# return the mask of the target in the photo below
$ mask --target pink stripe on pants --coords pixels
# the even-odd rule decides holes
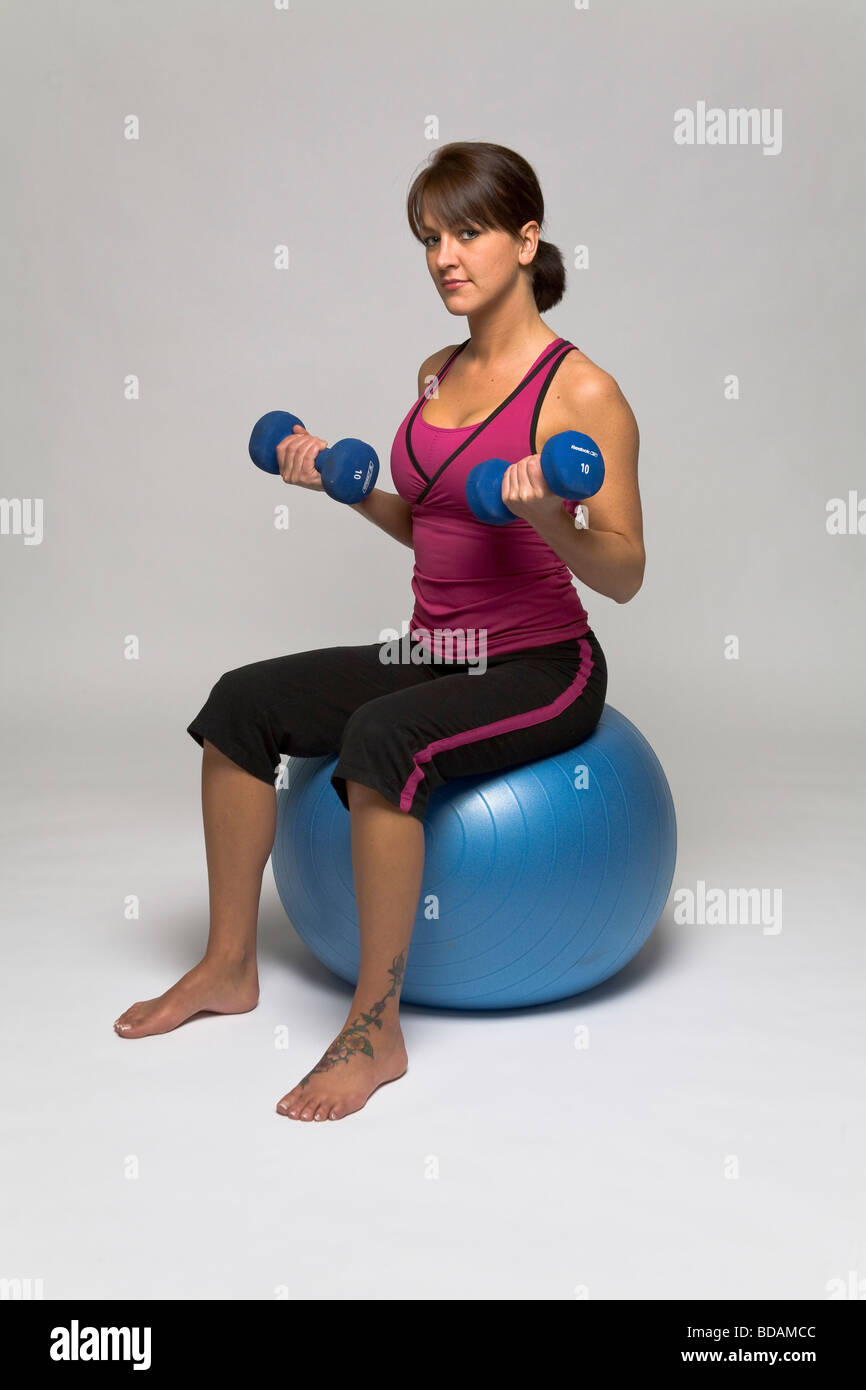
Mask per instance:
[[[414,766],[401,792],[400,810],[409,812],[417,788],[424,774],[423,766],[437,753],[455,748],[490,737],[529,727],[556,717],[580,696],[584,689],[593,667],[590,643],[584,638],[578,639],[581,655],[580,663],[574,679],[567,689],[550,704],[433,741],[413,756]]]

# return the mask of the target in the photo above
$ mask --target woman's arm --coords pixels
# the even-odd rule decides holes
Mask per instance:
[[[397,494],[385,492],[375,486],[362,501],[351,505],[352,510],[359,512],[392,537],[410,548],[413,548],[411,504]]]
[[[588,529],[576,529],[572,518],[562,505],[553,511],[539,509],[536,515],[526,517],[580,582],[620,603],[628,602],[642,586],[646,559],[643,539],[642,516],[637,474],[639,433],[634,414],[614,378],[597,367],[590,372],[580,363],[565,375],[566,359],[551,386],[559,386],[553,409],[544,413],[544,432],[535,439],[539,454],[548,437],[563,430],[576,429],[590,436],[599,445],[605,466],[605,479],[600,491],[582,504],[588,513]]]

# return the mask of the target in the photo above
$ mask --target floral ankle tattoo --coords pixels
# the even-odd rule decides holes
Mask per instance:
[[[348,1062],[353,1055],[360,1053],[372,1058],[375,1054],[369,1033],[372,1027],[382,1029],[381,1016],[389,999],[396,996],[401,985],[405,967],[405,953],[400,953],[394,960],[388,972],[392,982],[388,991],[366,1011],[362,1011],[356,1020],[346,1027],[332,1044],[314,1068],[298,1083],[301,1087],[305,1086],[312,1076],[329,1071],[341,1062]]]

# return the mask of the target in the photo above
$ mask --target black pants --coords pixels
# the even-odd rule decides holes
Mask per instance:
[[[201,747],[205,738],[246,771],[273,786],[279,776],[281,754],[303,757],[330,755],[339,757],[330,782],[348,810],[346,779],[374,788],[401,810],[423,821],[432,791],[454,777],[491,773],[556,754],[579,743],[593,731],[602,713],[607,685],[607,661],[592,630],[585,636],[558,643],[488,656],[485,670],[473,670],[473,662],[428,663],[382,662],[383,643],[315,649],[254,662],[223,674],[187,730]]]

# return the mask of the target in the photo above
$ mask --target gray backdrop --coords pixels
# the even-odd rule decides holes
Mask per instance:
[[[5,1055],[2,1278],[39,1280],[44,1297],[329,1297],[490,1298],[866,1297],[861,1128],[850,1107],[862,1060],[864,575],[865,484],[857,392],[863,341],[863,6],[856,3],[569,3],[272,3],[18,0],[2,10],[4,244],[2,732]],[[261,914],[262,1004],[243,1018],[203,1020],[159,1039],[121,1041],[111,1022],[133,1000],[158,994],[199,957],[207,910],[197,750],[184,729],[223,670],[271,655],[375,637],[411,616],[411,554],[356,514],[257,472],[246,455],[250,427],[265,409],[288,408],[328,440],[357,434],[378,448],[386,488],[392,435],[415,396],[419,362],[468,330],[442,306],[405,219],[405,191],[427,154],[449,139],[494,139],[534,164],[547,200],[545,231],[570,266],[567,296],[544,320],[617,378],[641,426],[640,480],[648,561],[643,589],[624,607],[578,585],[609,662],[608,701],[642,728],[663,761],[678,810],[679,854],[672,896],[656,934],[620,978],[566,1004],[490,1017],[405,1008],[410,1073],[339,1126],[293,1125],[273,1109],[335,1034],[350,994],[297,942],[266,872]],[[701,923],[687,906],[701,883],[727,897],[755,887],[782,905],[773,921]],[[677,111],[763,111],[764,129],[719,143],[679,143]],[[274,529],[273,507],[289,502],[290,530]],[[834,498],[845,502],[843,534],[833,533]]]

